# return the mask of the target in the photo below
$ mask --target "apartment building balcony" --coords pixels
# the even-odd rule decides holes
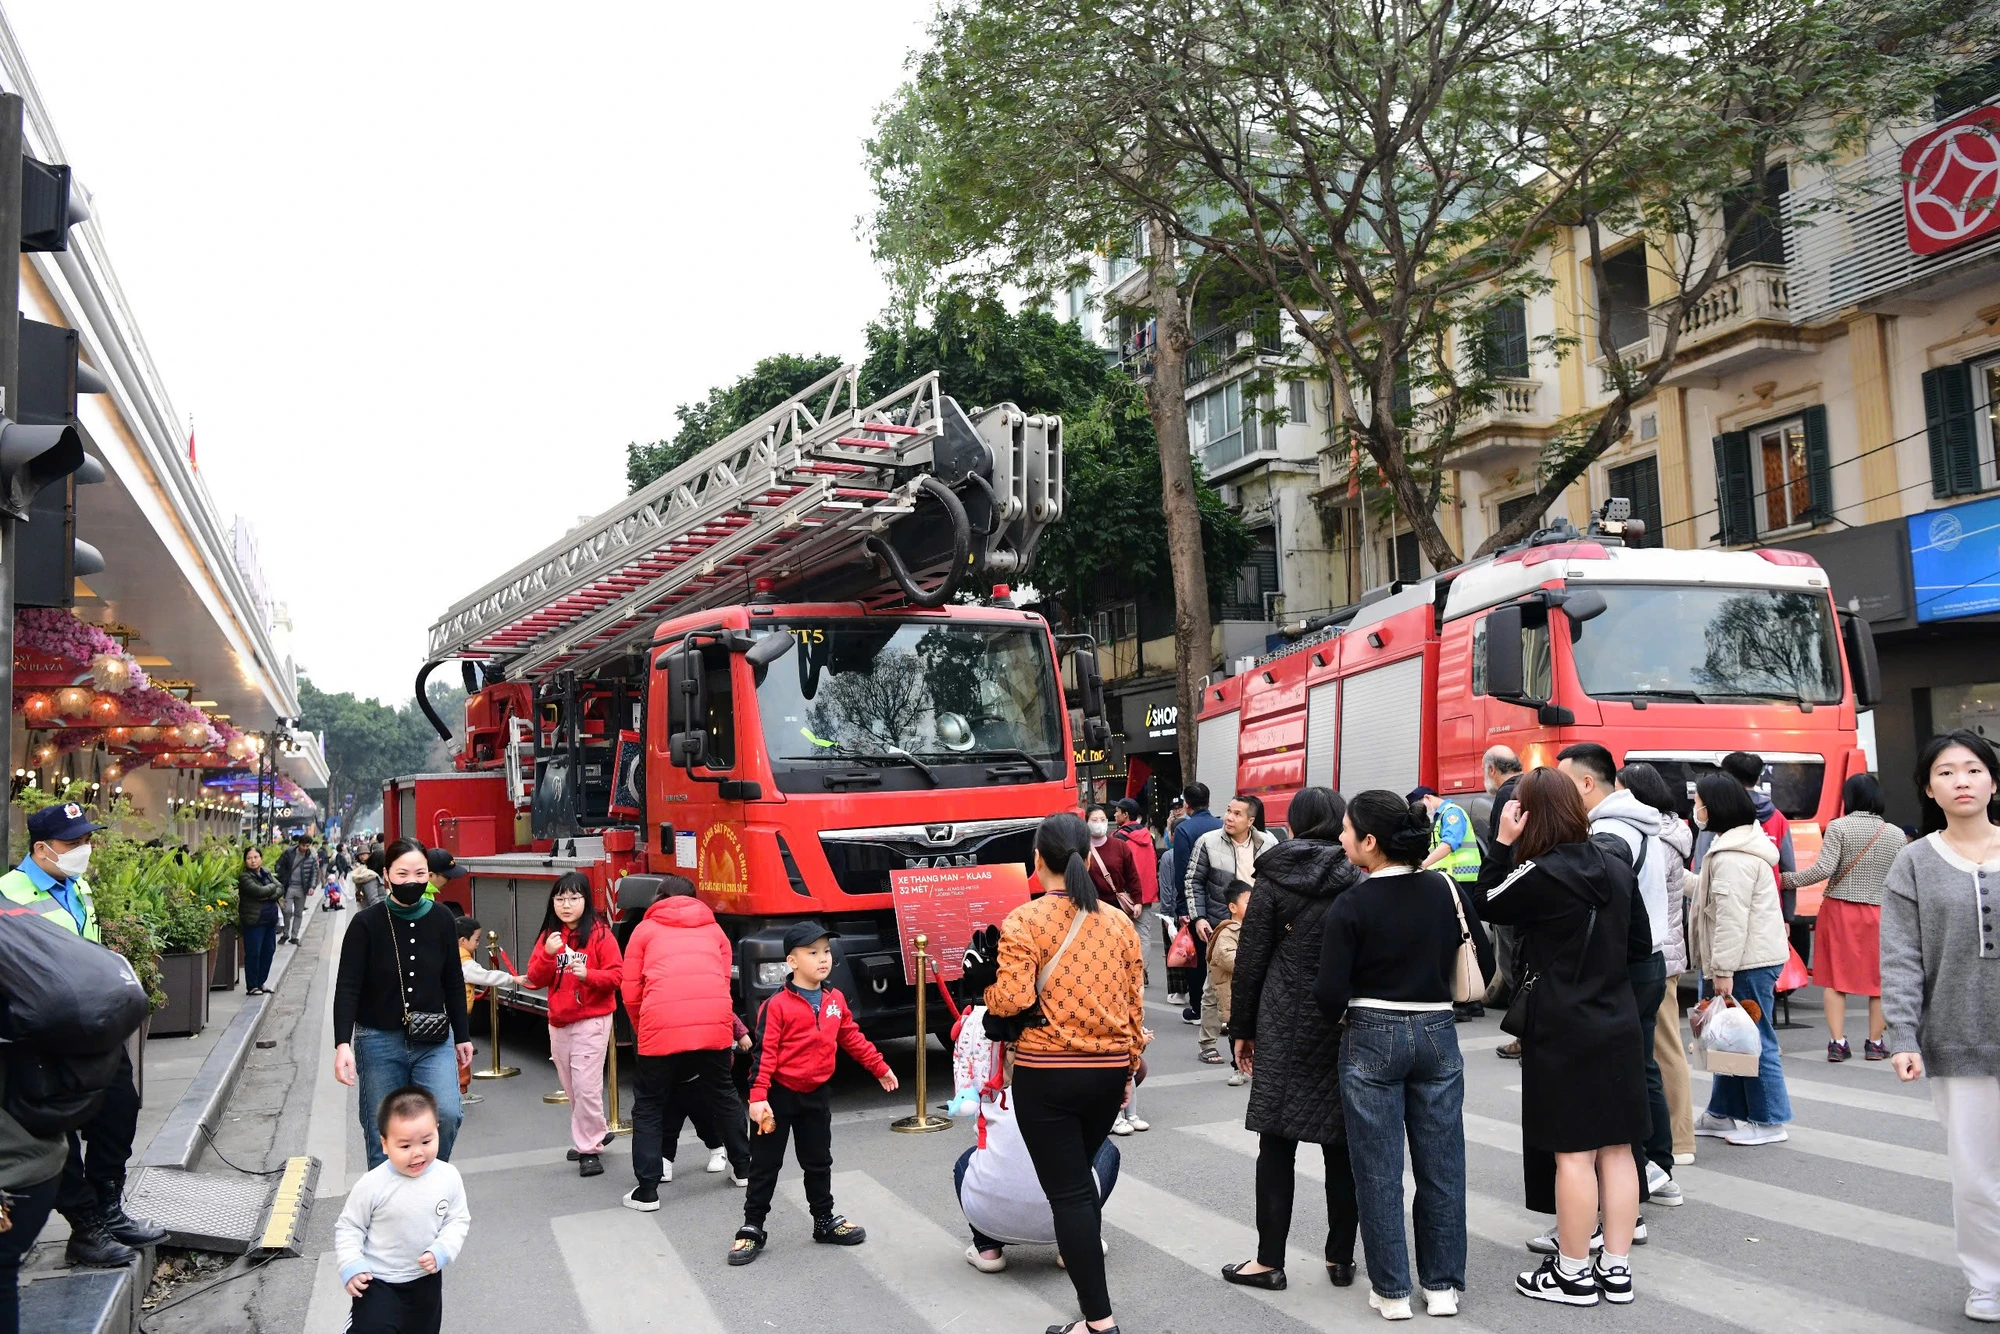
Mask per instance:
[[[1657,361],[1664,353],[1667,330],[1679,310],[1679,326],[1674,367],[1662,382],[1669,384],[1737,371],[1760,362],[1805,351],[1807,346],[1796,331],[1789,272],[1785,265],[1757,262],[1741,264],[1723,275],[1691,305],[1681,311],[1679,301],[1658,302],[1651,308],[1649,333],[1640,357],[1646,365]]]
[[[1549,402],[1553,396],[1538,378],[1497,379],[1488,403],[1464,408],[1456,424],[1453,442],[1446,456],[1446,467],[1475,469],[1497,461],[1517,462],[1522,451],[1538,452],[1555,427],[1557,414]],[[1420,408],[1420,420],[1427,414],[1434,425],[1442,421],[1442,406],[1435,412]]]
[[[1206,332],[1195,340],[1188,353],[1185,380],[1189,394],[1197,392],[1207,381],[1225,376],[1244,363],[1256,358],[1284,356],[1283,341],[1274,334],[1261,335],[1246,323],[1236,323]]]

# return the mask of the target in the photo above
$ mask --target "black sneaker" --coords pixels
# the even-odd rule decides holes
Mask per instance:
[[[1634,1299],[1633,1285],[1629,1265],[1623,1264],[1607,1265],[1601,1253],[1593,1262],[1592,1276],[1604,1299],[1614,1304],[1630,1304]]]
[[[865,1229],[847,1222],[842,1216],[837,1215],[823,1220],[815,1220],[812,1239],[816,1243],[850,1246],[862,1244],[866,1238]]]
[[[641,1182],[623,1197],[622,1203],[626,1208],[644,1212],[658,1211],[660,1205],[657,1182]]]
[[[1594,1306],[1600,1303],[1600,1291],[1590,1270],[1575,1278],[1562,1274],[1557,1256],[1548,1256],[1538,1269],[1517,1274],[1517,1291],[1530,1298],[1581,1307]]]
[[[586,1154],[579,1157],[579,1176],[584,1177],[594,1177],[603,1174],[604,1169],[599,1154]]]
[[[1181,1016],[1183,1023],[1190,1025],[1198,1025],[1200,1021],[1199,1007],[1191,1004],[1183,1008]]]

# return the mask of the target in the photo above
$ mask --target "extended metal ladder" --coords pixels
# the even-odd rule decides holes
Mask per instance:
[[[859,401],[858,368],[846,365],[754,420],[451,608],[429,631],[429,656],[496,660],[514,680],[562,669],[586,671],[632,649],[663,617],[748,599],[763,579],[779,592],[810,574],[884,559],[883,538],[926,499],[959,509],[972,521],[970,562],[982,573],[1015,575],[1026,569],[1039,530],[1061,513],[1061,419],[1023,414],[1009,403],[968,416],[941,390],[934,372],[864,407]],[[862,600],[892,602],[907,588],[907,580],[868,577]]]

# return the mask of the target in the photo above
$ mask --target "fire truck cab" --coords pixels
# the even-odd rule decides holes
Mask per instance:
[[[1820,827],[1838,815],[1841,783],[1866,767],[1855,716],[1879,696],[1879,675],[1866,622],[1835,605],[1825,572],[1807,555],[1782,550],[1692,551],[1624,546],[1614,521],[1583,534],[1564,522],[1505,552],[1406,586],[1395,586],[1345,619],[1204,687],[1198,725],[1198,773],[1216,806],[1239,791],[1261,797],[1269,823],[1282,823],[1291,795],[1304,785],[1325,785],[1349,795],[1375,787],[1401,792],[1423,783],[1446,795],[1481,792],[1483,753],[1496,743],[1514,749],[1526,767],[1553,764],[1564,745],[1598,741],[1622,764],[1642,760],[1655,765],[1691,808],[1694,780],[1737,749],[1761,754],[1772,801],[1792,820],[1801,858],[1810,858]],[[1816,911],[1817,897],[1801,894],[1800,913]]]

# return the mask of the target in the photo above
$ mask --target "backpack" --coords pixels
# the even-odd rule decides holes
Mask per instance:
[[[123,1067],[123,1046],[101,1053],[67,1053],[11,1042],[0,1046],[5,1062],[6,1078],[5,1097],[0,1107],[35,1138],[52,1138],[78,1129],[94,1118]]]

